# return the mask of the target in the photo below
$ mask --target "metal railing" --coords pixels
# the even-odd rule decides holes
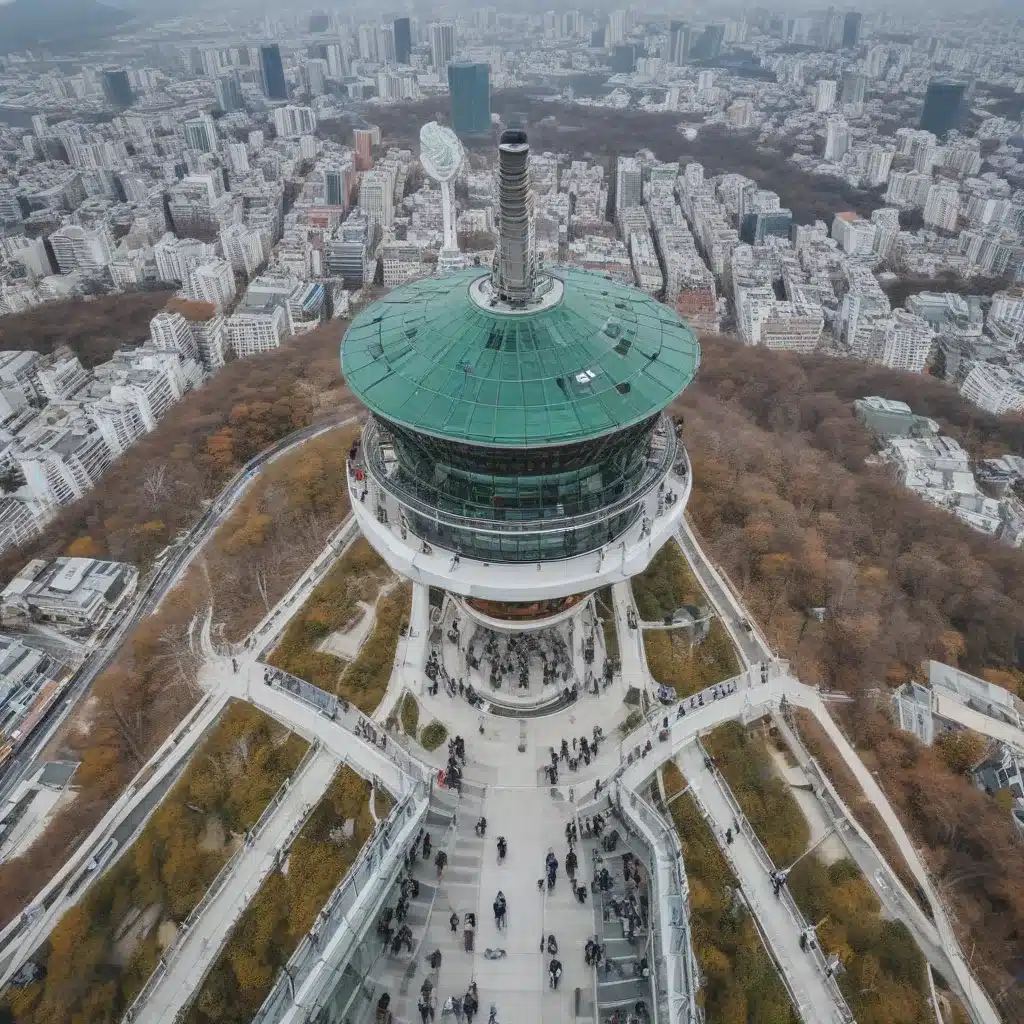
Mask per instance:
[[[354,947],[362,941],[366,928],[374,921],[380,899],[394,882],[393,871],[383,870],[388,854],[395,863],[415,841],[418,824],[426,813],[428,807],[424,787],[417,792],[408,794],[400,800],[364,847],[328,900],[313,926],[296,948],[253,1020],[253,1024],[266,1024],[281,1021],[294,1004],[296,994],[318,965],[323,964],[325,947],[333,942],[342,928],[341,938],[349,940],[332,950],[333,974],[344,967]]]
[[[654,905],[659,927],[653,930],[655,945],[654,963],[663,971],[666,1024],[693,1024],[699,1020],[696,993],[699,986],[690,930],[689,892],[681,846],[674,826],[668,823],[634,790],[626,790],[626,800],[619,799],[619,807],[625,816],[633,819],[634,831],[645,838],[653,853],[657,888]]]
[[[365,426],[360,450],[363,466],[376,484],[401,505],[434,522],[470,532],[528,534],[563,533],[598,524],[625,512],[644,501],[649,495],[671,472],[682,461],[687,479],[690,473],[689,458],[670,423],[663,416],[653,436],[664,444],[654,446],[642,479],[625,497],[594,511],[575,516],[542,517],[537,519],[512,519],[502,520],[460,515],[442,510],[435,504],[397,484],[395,478],[388,473],[381,450],[380,430],[371,418]],[[350,473],[349,486],[353,501],[359,501],[358,490]]]
[[[264,683],[289,694],[309,706],[359,739],[372,745],[386,756],[407,776],[420,783],[428,783],[433,776],[434,769],[424,764],[408,753],[388,735],[383,726],[375,722],[348,702],[318,687],[283,670],[258,661],[255,666],[264,672]]]
[[[251,846],[262,833],[296,782],[302,777],[320,750],[320,742],[315,740],[308,748],[293,773],[284,781],[255,824],[246,832],[243,843],[222,867],[209,886],[201,899],[181,925],[173,941],[163,952],[157,966],[124,1015],[125,1024],[135,1020],[177,959],[194,926],[220,893],[240,862],[250,851]],[[290,831],[281,848],[288,850],[306,821],[304,814]],[[197,994],[216,957],[193,988],[193,994]]]
[[[759,862],[768,875],[773,875],[778,868],[752,826],[722,773],[715,768],[715,775],[732,813],[734,820],[747,838]],[[808,943],[808,952],[821,973],[830,995],[837,1006],[844,1021],[853,1023],[854,1016],[833,974],[828,970],[828,962],[819,942]],[[783,885],[780,890],[779,899],[793,920],[798,932],[804,933],[809,929],[809,924],[787,886]],[[696,745],[705,761],[711,760],[701,741],[697,738]]]

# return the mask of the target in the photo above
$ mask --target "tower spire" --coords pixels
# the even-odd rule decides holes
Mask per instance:
[[[529,146],[526,133],[523,129],[508,129],[503,132],[499,145],[499,246],[496,264],[492,277],[495,290],[503,301],[516,305],[522,305],[534,298],[536,273],[535,232],[529,170]]]

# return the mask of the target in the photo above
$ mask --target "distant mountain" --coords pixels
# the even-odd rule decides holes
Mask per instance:
[[[132,16],[127,12],[89,0],[14,0],[0,6],[0,53],[6,53],[47,48],[63,50],[97,40]]]

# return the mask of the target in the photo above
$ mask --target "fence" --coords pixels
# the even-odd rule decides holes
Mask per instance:
[[[433,775],[433,769],[411,756],[392,739],[388,737],[383,727],[373,721],[348,702],[278,668],[257,662],[257,669],[262,670],[264,683],[289,694],[317,710],[320,714],[334,722],[359,739],[371,744],[386,755],[404,774],[421,783],[427,783]]]
[[[294,1003],[296,993],[324,959],[324,950],[342,927],[341,941],[332,951],[331,959],[343,968],[355,946],[361,942],[366,928],[374,919],[379,900],[393,883],[395,872],[384,867],[389,854],[396,864],[416,837],[418,824],[427,811],[425,792],[421,790],[403,797],[364,848],[328,900],[313,926],[295,950],[271,991],[253,1019],[253,1024],[268,1024],[282,1020]]]
[[[698,1020],[696,993],[699,983],[695,969],[689,924],[689,894],[681,847],[675,830],[634,790],[628,790],[626,801],[619,800],[619,806],[624,815],[632,819],[633,831],[644,837],[653,854],[657,889],[655,893],[654,907],[659,927],[653,930],[655,938],[655,962],[663,971],[666,1017],[666,1024],[691,1024]]]
[[[179,955],[194,926],[222,890],[255,839],[260,836],[296,781],[301,778],[319,751],[321,745],[315,740],[309,747],[293,773],[286,779],[254,825],[247,831],[244,843],[223,866],[199,902],[181,925],[175,938],[162,954],[157,967],[127,1011],[123,1019],[127,1022],[133,1021],[146,1004]],[[305,814],[290,832],[282,848],[288,849],[306,820]],[[192,992],[197,992],[208,970],[195,986]]]
[[[715,773],[719,781],[720,787],[728,803],[734,819],[750,843],[758,860],[768,875],[775,875],[777,868],[768,852],[750,824],[726,780],[716,768]],[[854,1022],[854,1016],[845,999],[834,976],[829,969],[827,959],[818,942],[808,943],[808,951],[824,978],[826,987],[845,1021]],[[786,885],[782,885],[779,897],[800,933],[808,932],[809,924]],[[696,744],[704,760],[710,760],[707,751],[698,738]]]

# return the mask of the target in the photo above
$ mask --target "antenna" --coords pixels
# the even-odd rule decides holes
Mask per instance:
[[[497,262],[493,275],[494,288],[502,300],[512,305],[524,305],[535,297],[536,260],[532,194],[530,186],[529,165],[529,147],[526,132],[519,128],[504,130],[499,145],[499,248]]]

